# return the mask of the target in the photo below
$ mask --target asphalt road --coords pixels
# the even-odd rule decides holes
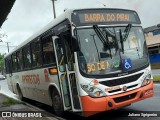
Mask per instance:
[[[0,80],[0,93],[2,93],[15,99],[18,99],[18,96],[12,93],[9,89],[7,84],[7,80]]]
[[[160,75],[160,69],[152,69],[152,74],[155,75]]]
[[[77,115],[71,114],[73,113],[66,112],[63,118],[69,120],[74,120],[72,119],[79,120],[77,119],[86,120],[94,120],[92,119],[99,120],[133,120],[160,120],[160,117],[126,117],[128,114],[128,110],[129,112],[130,113],[137,114],[137,112],[142,115],[141,113],[145,114],[148,111],[150,111],[155,114],[159,114],[160,116],[160,84],[154,84],[154,93],[155,93],[154,97],[135,103],[130,106],[116,110],[106,112],[95,115],[86,119],[86,118],[81,117]],[[7,80],[2,80],[0,83],[1,88],[0,92],[16,99],[17,99],[17,95],[14,94],[9,91],[8,88],[6,81]],[[31,101],[26,101],[33,105],[37,107],[37,106],[48,111],[49,112],[51,112],[49,106],[48,106],[38,103]],[[120,116],[123,115],[125,116]]]

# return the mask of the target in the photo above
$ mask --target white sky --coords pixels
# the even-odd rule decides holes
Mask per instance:
[[[9,45],[12,46],[16,46],[20,44],[20,43],[24,41],[33,34],[42,28],[54,18],[53,15],[52,3],[51,0],[16,0],[16,1],[9,15],[7,20],[4,23],[2,27],[2,32],[6,33],[8,37],[1,39],[5,42],[10,42]],[[69,8],[67,9],[80,8],[89,8],[96,7],[101,8],[99,7],[104,7],[103,4],[104,4],[109,8],[119,8],[136,10],[138,13],[142,22],[142,27],[147,27],[155,25],[160,23],[160,12],[159,14],[160,8],[160,0],[57,0],[55,3],[57,16],[58,16],[63,13],[64,9]],[[7,48],[8,47],[2,46],[7,44],[1,42],[0,45],[0,53],[7,53]],[[10,51],[13,48],[15,47],[10,47]]]

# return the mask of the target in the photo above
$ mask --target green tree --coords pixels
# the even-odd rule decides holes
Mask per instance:
[[[4,54],[1,54],[0,52],[0,71],[1,73],[4,69]]]
[[[4,31],[3,32],[2,28],[0,28],[0,42],[3,42],[2,38],[6,38],[5,37],[7,38],[8,37]]]

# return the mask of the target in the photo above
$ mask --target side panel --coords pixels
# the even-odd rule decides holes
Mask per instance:
[[[11,92],[15,93],[15,91],[13,89],[12,76],[11,78],[9,74],[6,74],[6,76],[8,87]]]
[[[50,84],[55,84],[53,85],[57,87],[55,88],[59,88],[58,76],[56,75],[49,75],[49,74],[48,68],[41,68],[43,69],[38,69],[29,71],[25,71],[21,72],[13,73],[12,77],[9,77],[9,75],[7,75],[7,79],[10,90],[15,93],[18,94],[17,91],[17,84],[19,85],[21,90],[24,97],[40,102],[48,105],[52,105],[50,95],[48,89]],[[47,72],[48,74],[46,74],[46,70]],[[13,90],[12,88],[13,85]]]

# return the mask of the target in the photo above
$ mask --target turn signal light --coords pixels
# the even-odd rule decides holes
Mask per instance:
[[[55,68],[49,68],[49,73],[52,74],[57,74],[57,69]]]

